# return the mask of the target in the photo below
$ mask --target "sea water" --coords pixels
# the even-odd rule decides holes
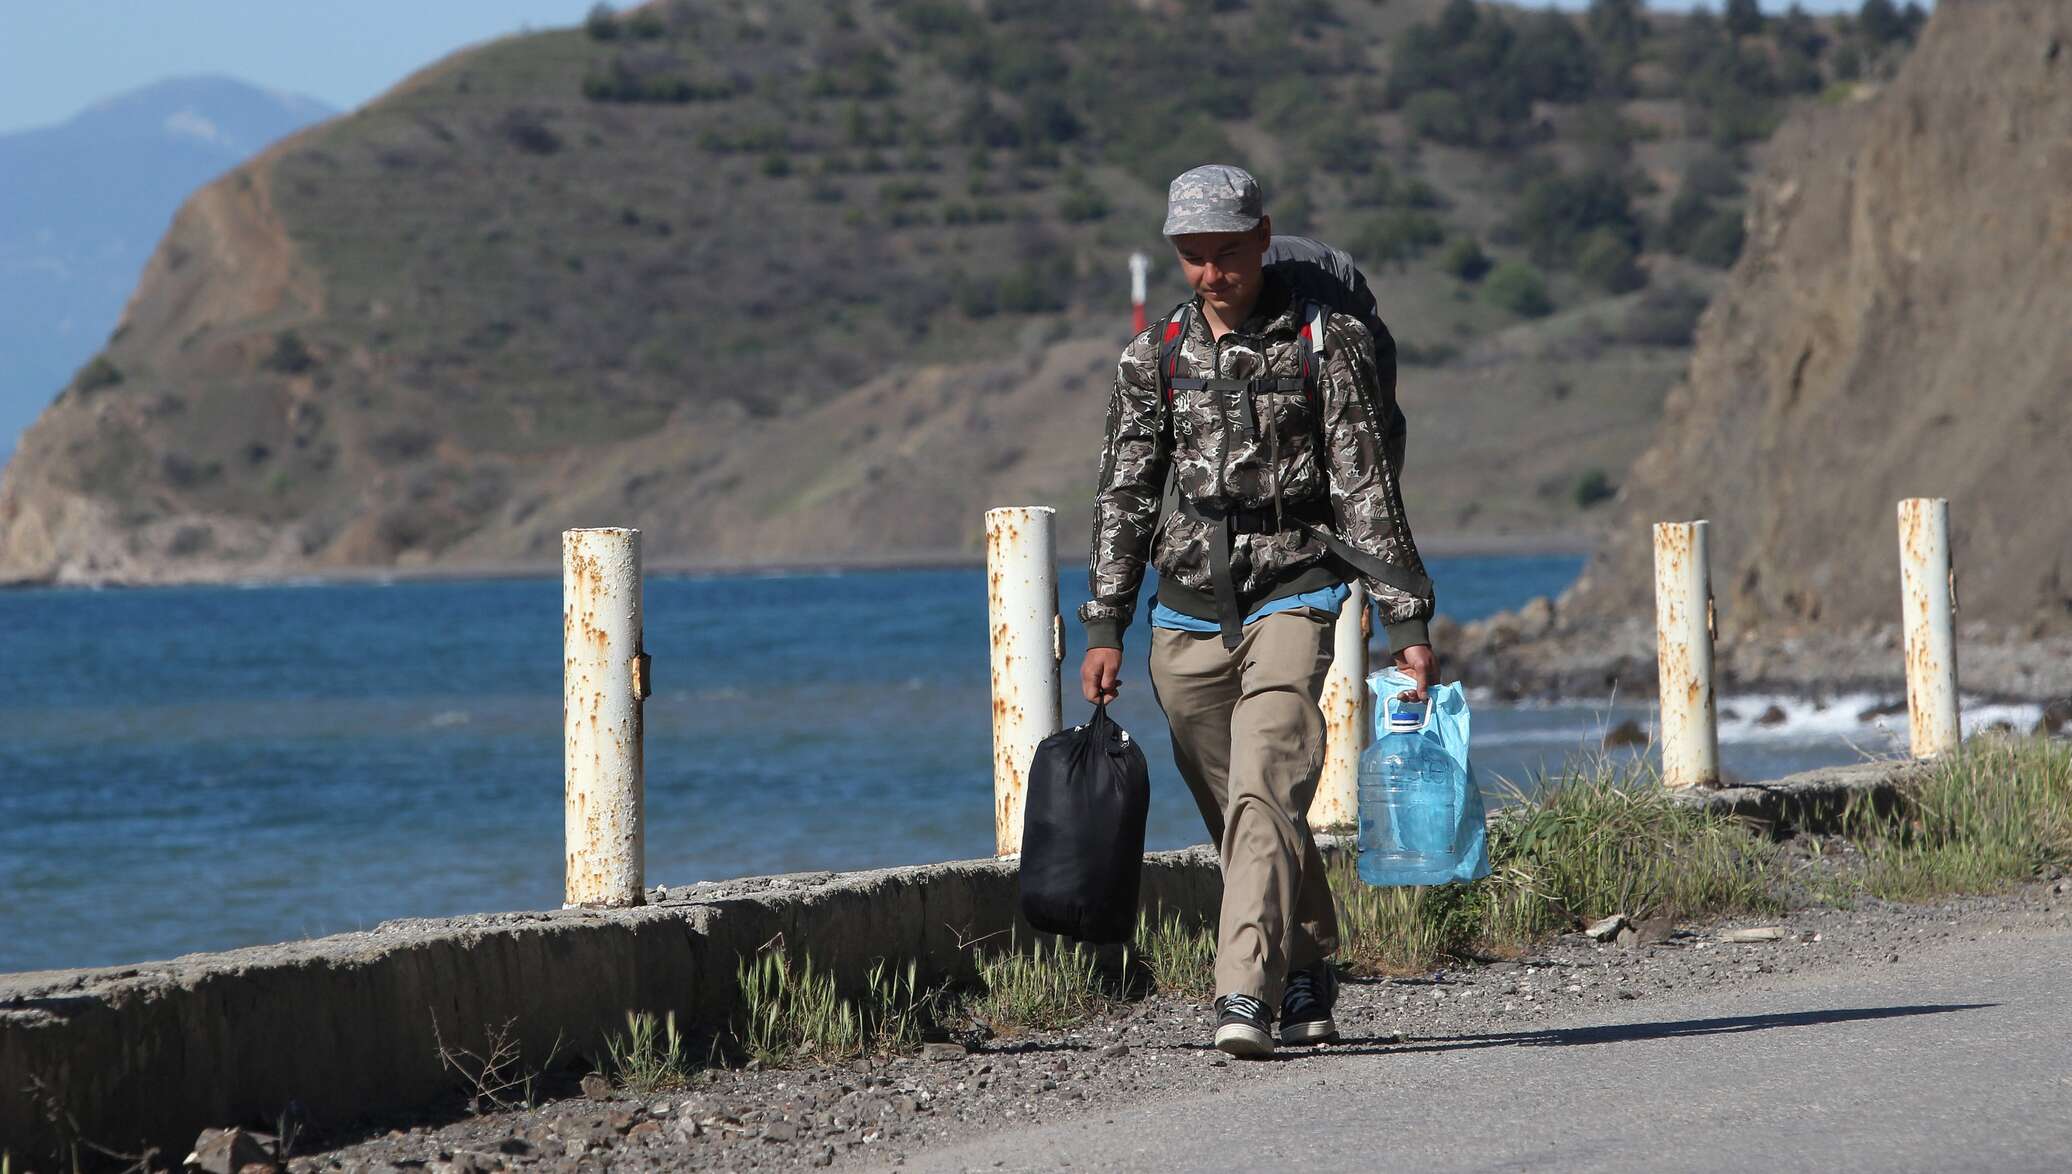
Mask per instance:
[[[367,927],[389,918],[559,906],[563,879],[559,581],[540,580],[192,588],[0,591],[0,971],[124,963]],[[963,569],[647,579],[646,638],[656,690],[646,709],[647,878],[651,885],[806,869],[842,869],[987,856],[993,844],[984,572]],[[1609,725],[1648,718],[1645,698],[1505,706],[1476,696],[1476,768],[1490,801],[1595,744]],[[1748,729],[1722,721],[1722,758],[1730,772],[1756,779],[1892,748],[1905,717],[1860,724],[1853,715],[1876,699],[1794,702],[1786,723]],[[1173,769],[1164,725],[1145,676],[1140,619],[1113,715],[1142,742],[1152,768],[1151,848],[1202,842],[1201,821]],[[1579,570],[1579,558],[1428,559],[1447,613],[1466,620],[1562,590]],[[1085,718],[1071,682],[1081,649],[1078,625],[1067,622],[1066,720]],[[1086,596],[1083,571],[1060,578],[1067,615]]]

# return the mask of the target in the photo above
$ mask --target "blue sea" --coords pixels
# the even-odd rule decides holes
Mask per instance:
[[[0,971],[118,964],[368,927],[392,917],[558,907],[561,897],[560,585],[556,579],[374,584],[0,592]],[[656,689],[647,707],[647,874],[650,885],[805,869],[839,869],[987,856],[992,848],[987,629],[982,571],[941,570],[648,579],[644,628]],[[1476,706],[1476,756],[1487,786],[1531,776],[1595,745],[1607,724],[1648,715],[1643,698],[1593,704]],[[1465,620],[1561,591],[1580,570],[1578,557],[1432,559],[1446,612]],[[1823,721],[1795,701],[1805,721],[1725,732],[1724,765],[1751,778],[1859,756],[1869,727]],[[1162,722],[1144,677],[1141,637],[1133,642],[1117,717],[1142,739],[1153,766],[1152,847],[1200,842],[1200,820],[1171,766]],[[1084,574],[1065,572],[1060,598],[1068,612],[1084,598]],[[1079,633],[1069,622],[1068,679],[1076,674]],[[1086,709],[1067,682],[1067,721]]]

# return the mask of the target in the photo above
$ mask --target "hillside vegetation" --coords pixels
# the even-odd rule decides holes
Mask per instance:
[[[0,578],[158,580],[393,564],[544,565],[568,524],[637,524],[658,563],[908,557],[975,550],[983,507],[1023,499],[1057,503],[1076,547],[1122,316],[1124,257],[1138,248],[1164,259],[1156,232],[1166,178],[1207,158],[1240,161],[1264,178],[1277,225],[1344,243],[1368,268],[1406,360],[1410,509],[1422,533],[1442,537],[1589,531],[1650,431],[1705,301],[1739,251],[1748,158],[1792,103],[1849,102],[1896,65],[1919,15],[1872,0],[1856,20],[1821,21],[1735,2],[1722,14],[1672,18],[1603,0],[1581,15],[1436,1],[1026,0],[697,0],[594,13],[585,26],[508,38],[442,60],[361,110],[294,137],[190,199],[151,262],[120,328],[28,435],[0,485]],[[1170,264],[1157,271],[1154,302],[1180,296]]]

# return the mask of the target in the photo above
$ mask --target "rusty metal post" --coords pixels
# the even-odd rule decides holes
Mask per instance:
[[[988,583],[996,842],[996,852],[1003,857],[1020,853],[1027,774],[1037,743],[1062,728],[1058,672],[1063,653],[1063,631],[1058,609],[1055,527],[1056,511],[1049,506],[995,508],[985,513]]]
[[[1907,687],[1911,752],[1916,758],[1929,758],[1957,749],[1961,739],[1954,623],[1956,591],[1949,544],[1948,500],[1940,498],[1911,498],[1898,502]]]
[[[1354,581],[1334,628],[1334,658],[1324,683],[1320,702],[1325,724],[1325,758],[1317,790],[1306,815],[1312,829],[1348,828],[1356,824],[1359,755],[1368,743],[1371,728],[1366,681],[1368,660],[1369,612],[1363,584]]]
[[[565,798],[565,906],[637,906],[644,901],[644,831],[643,699],[649,694],[649,660],[642,646],[641,534],[632,528],[569,529],[563,533]]]
[[[1653,525],[1657,622],[1660,727],[1664,785],[1673,788],[1710,786],[1718,783],[1718,751],[1713,664],[1716,632],[1709,572],[1707,521],[1660,524]]]

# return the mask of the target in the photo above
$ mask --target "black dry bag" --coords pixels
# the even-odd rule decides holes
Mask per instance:
[[[1088,723],[1052,735],[1037,746],[1029,772],[1019,876],[1022,914],[1038,930],[1096,943],[1127,941],[1133,934],[1136,921],[1149,797],[1148,769],[1142,749],[1108,714],[1101,703]]]

